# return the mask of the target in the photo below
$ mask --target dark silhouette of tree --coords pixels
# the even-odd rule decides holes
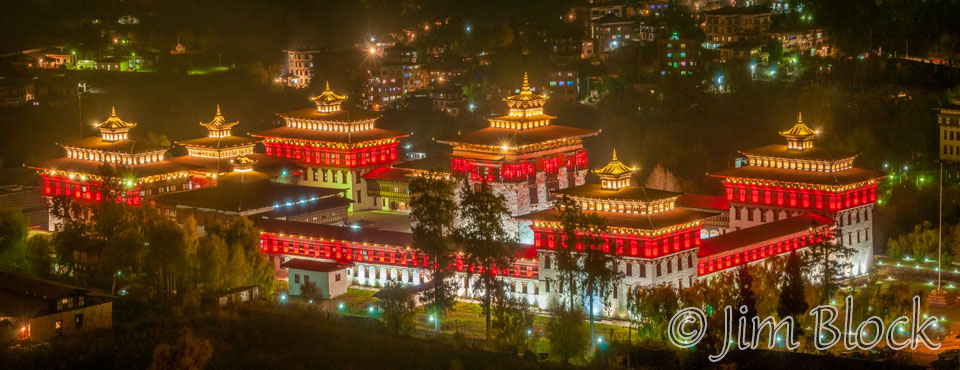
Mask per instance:
[[[428,256],[434,284],[433,291],[425,295],[429,299],[438,321],[441,314],[452,306],[454,289],[445,280],[451,274],[449,267],[454,250],[452,237],[454,230],[454,221],[457,210],[457,205],[454,199],[455,182],[434,171],[427,175],[418,177],[409,183],[413,241],[413,248]]]
[[[589,346],[588,339],[588,334],[583,322],[585,318],[583,312],[579,310],[567,310],[561,305],[556,305],[546,325],[546,336],[550,344],[550,353],[560,360],[564,364],[568,364],[571,359],[576,358],[583,354]]]
[[[752,322],[753,318],[757,316],[757,304],[753,289],[754,278],[751,274],[750,269],[747,265],[742,265],[736,269],[737,279],[737,296],[736,315],[747,318],[747,326],[752,328]],[[741,309],[746,306],[745,314]],[[753,332],[751,329],[746,332]]]
[[[380,290],[378,302],[381,316],[387,328],[398,334],[407,334],[413,331],[415,327],[415,323],[414,319],[416,311],[416,306],[412,295],[407,287],[402,282],[390,281]]]
[[[501,287],[495,294],[496,299],[493,308],[493,347],[499,351],[509,354],[515,355],[527,349],[531,337],[527,331],[532,329],[535,316],[531,310],[531,306],[521,297],[508,297]]]
[[[777,313],[781,319],[787,317],[794,317],[795,320],[806,313],[808,308],[808,304],[805,298],[805,284],[802,272],[802,262],[801,258],[794,249],[787,257],[787,262],[780,288],[779,300],[777,308]],[[794,341],[803,334],[803,328],[798,324],[794,330]]]
[[[851,266],[849,259],[854,253],[854,249],[843,245],[842,232],[839,228],[832,230],[828,228],[816,228],[811,224],[813,243],[809,245],[805,254],[804,266],[807,274],[820,287],[820,303],[824,305],[839,288],[839,283]],[[835,240],[833,236],[839,236]]]
[[[154,370],[201,370],[211,358],[213,354],[213,347],[209,340],[202,339],[193,334],[191,328],[184,328],[176,343],[172,344],[162,344],[155,346],[153,354],[153,358],[150,369]]]
[[[461,224],[455,232],[456,240],[466,253],[466,260],[472,265],[478,267],[480,284],[474,289],[483,293],[482,310],[486,320],[485,333],[488,340],[490,339],[492,297],[501,283],[500,274],[494,274],[492,270],[507,268],[515,257],[512,237],[504,228],[504,220],[510,218],[510,213],[504,204],[504,197],[494,194],[486,182],[481,183],[479,189],[472,189],[465,181],[461,188],[459,210]]]

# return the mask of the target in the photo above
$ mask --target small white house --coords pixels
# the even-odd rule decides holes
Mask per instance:
[[[296,296],[301,296],[301,287],[305,284],[315,283],[323,299],[329,299],[334,298],[346,293],[348,288],[350,279],[347,269],[353,266],[350,264],[342,264],[338,263],[304,259],[291,259],[281,266],[288,269],[288,276],[289,294]]]

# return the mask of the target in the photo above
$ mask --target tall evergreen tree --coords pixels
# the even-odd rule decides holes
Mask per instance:
[[[779,303],[778,301],[777,312],[780,318],[791,317],[797,318],[806,313],[808,306],[805,297],[805,284],[802,274],[802,262],[800,257],[794,249],[787,258],[787,262],[782,282],[780,286]],[[798,325],[794,331],[794,340],[803,334],[803,328]]]
[[[843,245],[843,232],[838,228],[833,230],[826,228],[817,228],[815,224],[810,226],[813,233],[813,243],[808,246],[804,264],[808,276],[820,286],[820,304],[825,304],[829,299],[839,288],[839,283],[852,265],[849,260],[856,250]]]
[[[467,262],[479,268],[481,285],[474,288],[483,291],[482,310],[486,320],[485,335],[489,341],[491,325],[491,302],[496,289],[500,282],[502,274],[494,274],[492,270],[509,266],[515,254],[513,239],[504,228],[503,220],[508,219],[510,214],[504,203],[504,197],[492,193],[488,183],[483,182],[478,189],[472,189],[465,181],[461,188],[459,210],[461,224],[456,231],[456,240],[465,249]]]
[[[752,319],[757,316],[756,299],[753,289],[753,276],[751,275],[750,268],[746,265],[742,265],[736,269],[737,294],[736,315],[746,318],[748,327],[752,327]],[[741,307],[746,307],[746,313],[740,311]],[[746,333],[751,333],[753,330],[747,330]]]
[[[454,198],[455,182],[437,172],[432,172],[427,175],[418,177],[409,183],[413,241],[413,248],[426,255],[432,268],[433,291],[427,297],[431,300],[437,321],[442,313],[452,306],[453,300],[453,288],[445,280],[450,274],[449,266],[454,249],[452,241],[457,204]],[[438,324],[435,329],[439,330]]]

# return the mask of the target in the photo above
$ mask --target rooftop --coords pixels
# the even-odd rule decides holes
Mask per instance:
[[[62,157],[43,161],[25,165],[33,169],[64,171],[69,172],[96,175],[100,173],[100,167],[105,163],[94,161],[73,158]],[[134,177],[139,178],[178,172],[201,169],[202,167],[170,160],[164,160],[145,164],[129,165],[124,166],[130,169]]]
[[[648,231],[654,231],[673,226],[692,222],[715,216],[716,212],[705,212],[675,208],[671,210],[650,214],[637,214],[614,212],[595,212],[600,216],[606,219],[609,227],[625,228]],[[534,221],[538,221],[557,222],[559,214],[555,208],[549,209],[528,214],[517,217],[518,219]]]
[[[410,136],[406,133],[396,131],[376,128],[354,132],[341,132],[325,131],[285,127],[278,127],[253,133],[251,135],[255,137],[268,138],[280,138],[300,140],[317,142],[354,144],[372,141],[388,139],[395,139]]]
[[[260,139],[237,136],[226,136],[222,137],[205,137],[180,141],[176,143],[186,146],[199,147],[217,149],[222,149],[240,146],[256,144],[261,141]]]
[[[505,145],[509,147],[514,147],[540,143],[556,140],[565,139],[579,138],[597,135],[600,130],[591,130],[559,125],[550,125],[540,127],[518,130],[505,128],[489,127],[467,132],[454,137],[438,140],[438,142],[447,143],[452,145],[461,144],[470,144],[500,147]]]
[[[324,262],[315,260],[301,259],[292,259],[282,264],[281,266],[289,269],[294,269],[318,272],[331,272],[348,268],[352,266],[352,263],[347,264],[343,263],[329,262]]]
[[[829,186],[838,186],[849,185],[872,180],[884,177],[883,173],[859,168],[853,168],[832,172],[827,172],[773,168],[752,166],[741,166],[743,167],[729,169],[710,174],[710,176],[726,178],[736,178],[775,181],[787,183],[820,185]]]
[[[103,140],[101,136],[90,136],[90,137],[68,140],[60,144],[61,146],[82,148],[108,152],[128,154],[135,154],[162,151],[167,151],[167,147],[134,140],[121,140],[109,142]]]
[[[572,197],[591,198],[618,200],[628,200],[645,202],[649,202],[679,196],[680,193],[634,186],[629,186],[614,190],[603,189],[600,184],[586,184],[578,186],[552,191],[556,195],[567,195]]]
[[[397,182],[402,183],[409,183],[413,178],[414,171],[412,170],[397,168],[380,167],[373,170],[362,176],[363,178],[376,180]]]
[[[54,281],[29,277],[13,273],[0,271],[0,303],[0,315],[23,316],[35,317],[56,309],[56,300],[62,297],[73,296],[83,296],[107,299],[112,297],[105,293],[86,288],[69,285]],[[85,305],[91,305],[96,303],[89,301]]]
[[[706,211],[714,211],[729,212],[730,206],[725,196],[717,196],[685,193],[681,195],[677,201],[676,206],[682,208]]]
[[[794,159],[828,161],[835,161],[855,157],[858,155],[845,152],[832,150],[827,148],[813,147],[800,150],[798,149],[791,149],[786,145],[775,144],[741,151],[743,155],[750,155],[772,157]]]
[[[260,219],[255,221],[258,227],[264,232],[312,238],[319,238],[356,243],[379,244],[399,248],[410,246],[412,242],[412,233],[363,228],[355,228],[343,226],[338,226],[272,219]]]
[[[267,180],[257,180],[255,181],[238,183],[234,182],[221,181],[218,185],[183,191],[160,194],[148,197],[149,200],[159,203],[231,212],[243,212],[267,209],[272,210],[277,206],[294,208],[306,212],[322,209],[332,206],[339,207],[340,203],[319,202],[324,198],[331,197],[338,198],[343,190],[337,189],[277,183]]]
[[[278,114],[281,118],[288,118],[345,123],[343,122],[353,122],[376,119],[381,116],[378,112],[361,111],[339,110],[334,112],[324,113],[318,112],[317,108],[305,108]]]
[[[811,227],[820,227],[835,223],[831,219],[811,213],[806,214],[773,222],[765,223],[744,229],[728,232],[712,238],[703,239],[697,257],[702,258],[742,248],[786,238],[799,233],[807,233]]]

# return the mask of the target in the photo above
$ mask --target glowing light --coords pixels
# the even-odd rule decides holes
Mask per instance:
[[[342,311],[345,309],[345,304],[342,302],[338,304],[338,309]]]
[[[376,49],[375,47],[371,47],[368,49],[368,53],[371,55],[375,55],[376,53]]]

